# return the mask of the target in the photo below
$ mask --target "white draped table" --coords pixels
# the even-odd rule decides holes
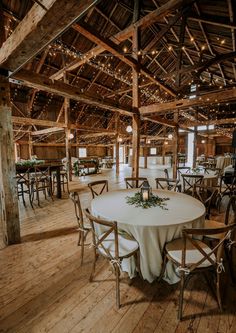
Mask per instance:
[[[205,207],[200,201],[184,194],[170,191],[158,190],[153,190],[153,193],[169,199],[166,203],[167,211],[160,207],[156,207],[145,209],[126,204],[126,196],[133,196],[137,189],[130,190],[120,190],[106,193],[95,198],[91,203],[92,214],[98,217],[113,221],[117,221],[118,227],[134,237],[139,244],[140,250],[140,262],[143,278],[151,282],[160,275],[162,263],[162,253],[165,243],[177,238],[181,237],[181,232],[184,227],[202,227],[204,223]],[[168,264],[164,279],[170,283],[176,283],[180,278],[176,275],[173,265]],[[129,259],[124,262],[124,270],[128,271],[129,275],[132,277],[134,273],[134,261]]]

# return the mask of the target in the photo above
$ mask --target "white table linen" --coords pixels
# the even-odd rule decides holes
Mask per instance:
[[[152,191],[162,197],[166,197],[170,199],[166,202],[167,211],[160,207],[156,207],[145,209],[126,204],[126,196],[133,196],[138,189],[120,190],[106,193],[93,199],[91,203],[92,214],[98,217],[113,221],[117,221],[119,229],[121,229],[133,236],[139,244],[140,250],[140,262],[143,278],[151,282],[155,280],[160,275],[162,264],[162,253],[165,243],[180,237],[183,227],[200,227],[204,224],[205,207],[201,202],[185,194],[170,191],[156,190]],[[175,272],[173,265],[168,264],[164,279],[170,283],[176,283],[179,279]],[[122,267],[132,278],[135,270],[134,261],[127,259]]]

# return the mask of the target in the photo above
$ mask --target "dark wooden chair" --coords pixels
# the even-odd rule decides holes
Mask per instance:
[[[191,168],[189,167],[184,166],[182,167],[177,167],[177,176],[179,180],[181,179],[181,175],[186,173],[190,173]]]
[[[16,186],[17,190],[18,198],[22,198],[23,205],[26,207],[25,195],[28,195],[28,198],[31,206],[33,209],[33,182],[35,182],[31,179],[29,170],[25,171],[27,172],[21,173],[17,173],[15,178],[16,180]]]
[[[205,219],[206,218],[208,220],[211,214],[211,209],[216,202],[218,194],[218,189],[205,186],[206,185],[201,184],[200,186],[196,186],[195,185],[194,194],[193,196],[201,201],[204,205],[206,209]]]
[[[169,260],[177,266],[176,271],[180,276],[180,288],[179,301],[178,318],[182,320],[183,304],[184,290],[190,278],[193,274],[199,273],[206,278],[205,272],[209,271],[216,274],[216,292],[217,300],[220,310],[222,310],[222,305],[220,291],[220,277],[224,269],[222,256],[223,256],[224,243],[231,240],[230,236],[236,227],[236,223],[219,228],[201,229],[183,229],[182,234],[182,238],[174,240],[166,244],[164,250],[164,255],[163,266],[160,278],[161,278],[165,270],[167,261]],[[205,243],[195,238],[203,237],[212,235],[215,234],[222,234],[220,241],[212,248],[211,248]],[[209,284],[214,281],[207,280]]]
[[[145,177],[127,177],[123,180],[125,180],[127,190],[129,188],[139,188],[143,185],[144,181],[148,181],[149,180]]]
[[[236,223],[236,195],[230,197],[225,213],[224,219],[224,223],[210,219],[205,220],[205,227],[208,228],[220,228],[223,226],[225,226]],[[229,267],[232,280],[235,284],[236,280],[235,274],[233,268],[233,259],[231,246],[236,247],[236,240],[235,238],[233,242],[232,242],[230,247],[226,247],[226,254],[229,261]],[[214,234],[210,235],[205,238],[211,241],[215,240],[219,240],[220,239],[222,235],[218,234]]]
[[[164,169],[165,176],[168,180],[168,184],[170,191],[173,186],[174,190],[176,188],[177,191],[180,192],[181,192],[181,187],[182,189],[180,182],[180,180],[172,178],[169,177],[169,174],[168,169]]]
[[[100,181],[95,181],[88,183],[88,186],[91,191],[93,199],[94,197],[101,195],[104,191],[108,192],[108,181],[106,180],[98,180]]]
[[[176,179],[176,180],[165,178],[155,178],[156,183],[156,187],[157,189],[161,189],[173,191],[178,191],[180,192],[181,187],[178,186],[181,184],[177,184],[180,182]]]
[[[69,193],[69,186],[68,175],[66,170],[61,170],[60,173],[60,182],[63,192],[65,192],[65,185],[68,193]],[[52,186],[53,192],[54,194],[55,186],[57,181],[56,178],[56,173],[53,173],[52,182]]]
[[[195,196],[195,193],[196,187],[201,185],[204,177],[204,175],[198,175],[186,174],[182,174],[183,186],[183,193],[189,194],[190,195]]]
[[[79,196],[79,194],[77,191],[73,191],[75,192],[70,193],[70,197],[74,205],[75,213],[78,225],[79,238],[78,239],[78,246],[81,246],[81,265],[83,264],[84,252],[84,248],[86,244],[85,245],[86,238],[91,228],[89,220],[87,224],[84,220],[83,212],[82,211],[81,204]]]
[[[130,237],[130,236],[126,238],[123,234],[118,234],[117,222],[108,221],[97,218],[91,215],[88,209],[86,209],[85,214],[90,221],[92,229],[92,237],[93,241],[94,257],[91,275],[90,276],[90,281],[92,281],[95,272],[96,262],[99,254],[108,260],[112,266],[116,277],[116,303],[118,310],[120,307],[120,273],[122,260],[125,258],[128,258],[132,256],[136,256],[136,261],[139,256],[139,246],[136,240]],[[96,230],[96,225],[99,225],[100,228],[104,228],[104,232],[102,234],[98,234]],[[139,263],[139,260],[136,262]]]
[[[52,200],[53,202],[52,183],[50,171],[50,167],[48,167],[44,170],[36,166],[34,168],[34,173],[31,174],[32,189],[31,194],[32,192],[32,196],[34,199],[34,193],[36,193],[36,197],[38,204],[39,207],[40,205],[40,193],[41,191],[44,195],[45,199],[47,199],[47,194]]]
[[[230,174],[228,175],[222,175],[220,178],[219,192],[220,200],[220,202],[225,195],[231,196],[236,194],[236,175]]]

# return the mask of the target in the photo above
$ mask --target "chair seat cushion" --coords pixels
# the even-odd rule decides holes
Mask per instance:
[[[124,234],[118,234],[119,252],[119,257],[125,257],[129,255],[131,253],[135,251],[139,248],[139,246],[136,240],[131,238],[131,236]],[[115,244],[114,233],[111,233],[102,243],[105,248],[109,251],[112,257],[116,256],[115,255]],[[101,245],[99,245],[99,251],[103,256],[107,256],[107,254]],[[104,233],[99,236],[99,240],[103,237]]]
[[[181,264],[182,260],[182,251],[184,243],[182,238],[180,238],[166,244],[166,250],[169,256],[176,262],[180,264]],[[188,266],[199,261],[203,258],[203,256],[200,252],[191,242],[187,240],[186,247],[186,255],[185,262],[187,266]],[[203,242],[199,240],[195,240],[195,241],[207,254],[211,252],[210,246],[209,248],[208,245]],[[209,260],[205,260],[197,267],[208,267],[212,265],[210,261]],[[216,262],[216,258],[214,254],[212,254],[211,257]]]

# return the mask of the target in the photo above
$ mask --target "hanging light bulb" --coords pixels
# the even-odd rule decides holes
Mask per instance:
[[[120,142],[120,144],[123,140],[120,136],[118,139],[118,142]]]
[[[168,134],[168,139],[172,140],[173,138],[173,134]]]
[[[130,133],[132,132],[132,128],[129,124],[126,128],[126,130],[129,134]]]
[[[147,140],[147,144],[150,144],[151,142],[151,140]]]
[[[168,141],[164,141],[164,144],[167,145],[168,145]]]
[[[71,134],[70,132],[69,137],[70,140],[74,138],[74,134],[72,132]]]
[[[205,140],[201,140],[201,142],[203,145],[206,141]]]

